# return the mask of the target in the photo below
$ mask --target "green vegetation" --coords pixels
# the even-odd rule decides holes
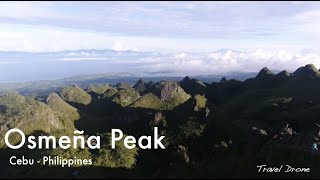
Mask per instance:
[[[105,93],[103,93],[102,98],[104,99],[109,98],[116,94],[118,91],[114,89],[108,89],[108,91],[107,89]]]
[[[195,105],[194,110],[197,111],[198,111],[206,107],[207,98],[206,100],[205,96],[197,94],[194,98]]]
[[[126,83],[118,83],[117,85],[116,83],[116,88],[120,90],[123,89],[129,90],[133,90],[133,89],[130,84]]]
[[[120,89],[113,97],[112,101],[118,104],[119,104],[124,107],[127,106],[131,104],[139,98],[139,93],[137,91],[129,89]]]
[[[161,101],[165,102],[164,105],[164,109],[170,110],[187,101],[191,96],[184,91],[180,86],[178,82],[172,81],[166,81],[164,80],[157,83],[152,86],[151,90],[154,94],[158,96]]]
[[[313,64],[309,64],[303,67],[298,68],[293,74],[294,74],[294,76],[303,78],[307,78],[316,79],[320,77],[320,73],[317,69]]]
[[[108,84],[104,84],[106,85],[99,85],[95,86],[93,85],[89,85],[86,91],[90,93],[95,93],[101,95],[107,91],[109,89],[114,89],[113,87]]]
[[[200,137],[204,130],[205,126],[204,124],[197,121],[197,119],[191,117],[186,123],[180,125],[179,128],[181,132],[183,138],[185,138]]]
[[[1,168],[0,177],[29,177],[33,178],[48,177],[61,177],[74,178],[73,171],[79,172],[78,178],[122,178],[220,178],[235,177],[252,178],[289,177],[309,178],[318,177],[320,173],[313,170],[319,168],[319,152],[311,153],[311,145],[315,142],[320,144],[320,122],[319,118],[320,110],[320,72],[312,65],[307,65],[291,73],[284,71],[274,75],[268,68],[263,68],[256,77],[244,81],[222,78],[220,82],[205,84],[198,80],[187,77],[180,82],[167,80],[146,83],[140,79],[133,87],[126,83],[120,83],[113,87],[103,82],[104,85],[93,84],[84,91],[78,86],[68,86],[47,96],[39,96],[33,97],[23,96],[16,92],[11,92],[0,96],[0,153]],[[85,138],[89,135],[98,135],[102,136],[101,149],[97,150],[85,149],[63,149],[29,151],[26,147],[14,152],[5,147],[3,136],[8,129],[17,127],[29,135],[49,134],[58,137],[63,135],[72,136],[75,129],[85,130]],[[93,162],[93,166],[65,168],[35,166],[31,167],[15,167],[8,165],[7,157],[23,154],[36,158],[45,155],[57,155],[66,158],[90,158]],[[111,148],[109,130],[116,128],[120,129],[125,133],[135,137],[153,135],[153,127],[159,127],[159,134],[165,136],[164,143],[166,149],[146,150],[135,148],[131,150],[125,148],[123,142],[116,142],[116,149]],[[257,174],[257,164],[289,164],[295,167],[311,167],[313,173],[305,174],[281,174]],[[20,140],[18,135],[13,135],[9,140],[15,144]]]
[[[180,83],[181,87],[188,93],[193,95],[198,94],[204,93],[206,87],[207,86],[200,81],[195,79],[192,79],[187,76],[187,77],[184,78]]]
[[[51,93],[47,99],[47,103],[48,107],[56,113],[60,119],[63,125],[63,127],[69,130],[71,129],[71,130],[75,129],[74,126],[74,121],[79,119],[80,117],[80,116],[77,109],[71,106],[60,98],[58,94],[54,93]]]
[[[149,93],[142,96],[129,107],[144,108],[148,108],[158,110],[162,110],[164,106],[164,102],[161,101],[157,96],[152,93]]]
[[[4,135],[8,129],[14,128],[18,128],[22,130],[27,135],[32,133],[36,131],[50,132],[59,129],[63,128],[63,125],[56,114],[45,104],[37,101],[30,97],[26,98],[18,94],[11,94],[9,95],[5,95],[1,97],[2,102],[5,102],[7,108],[1,117],[0,121],[3,129],[0,135],[1,137],[1,142],[0,144],[2,148],[4,144]],[[13,144],[17,142],[21,139],[19,135],[15,134],[10,140]],[[15,102],[20,102],[15,105],[8,103],[12,97]]]
[[[256,77],[259,78],[266,78],[271,76],[274,75],[272,71],[266,67],[264,67],[258,74]]]
[[[107,144],[102,148],[99,151],[99,153],[96,159],[94,164],[98,166],[103,166],[113,168],[125,168],[130,169],[134,167],[136,163],[136,157],[138,154],[138,148],[128,149],[124,146],[123,139],[121,140],[123,141],[117,141],[116,144],[116,149],[112,149],[111,146],[111,134],[109,133],[105,136],[108,140]],[[125,139],[126,135],[124,135]]]
[[[78,86],[76,85],[72,86],[71,86],[63,88],[61,92],[60,93],[60,97],[64,100],[68,102],[80,104],[87,105],[91,102],[91,96],[86,92]]]
[[[177,154],[181,160],[182,160],[186,163],[188,163],[190,159],[188,154],[187,153],[188,149],[184,146],[183,145],[179,145],[177,149]]]
[[[141,78],[133,87],[134,89],[140,93],[144,93],[147,89],[147,85],[145,83]]]
[[[166,109],[173,109],[173,108],[178,106],[178,105],[182,104],[188,100],[191,96],[183,91],[182,92],[176,91],[178,92],[173,92],[173,94],[172,99],[167,102],[167,106],[168,108]]]
[[[13,108],[24,104],[25,102],[25,97],[16,92],[12,92],[5,94],[1,96],[0,97],[0,105],[5,106],[5,107],[11,109],[9,108]]]

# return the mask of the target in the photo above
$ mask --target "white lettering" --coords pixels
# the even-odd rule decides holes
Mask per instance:
[[[61,136],[59,140],[59,147],[63,149],[67,149],[70,148],[71,144],[70,146],[70,138],[67,136]],[[67,145],[64,145],[65,144]]]
[[[112,149],[115,149],[115,141],[118,141],[122,139],[123,135],[122,131],[119,129],[112,129],[112,131],[111,135],[112,133],[111,138],[111,145]],[[116,131],[119,135],[120,134],[116,139],[115,135]]]
[[[124,140],[124,144],[126,148],[131,149],[135,148],[136,147],[135,142],[136,144],[136,139],[132,136],[127,136]],[[129,145],[129,143],[131,144],[133,145]]]
[[[9,148],[14,149],[18,149],[22,147],[24,145],[25,141],[25,134],[20,130],[15,128],[10,130],[5,134],[5,143]],[[20,144],[16,145],[15,146],[10,143],[9,141],[9,137],[11,133],[13,133],[14,132],[18,132],[21,136],[22,139],[21,140]]]

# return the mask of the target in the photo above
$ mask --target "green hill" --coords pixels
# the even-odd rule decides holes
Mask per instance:
[[[0,96],[0,105],[1,105],[6,108],[12,108],[25,104],[26,100],[25,97],[16,92],[10,92],[6,94]]]
[[[93,85],[89,85],[87,89],[85,90],[89,93],[95,93],[101,95],[107,91],[109,89],[114,89],[113,87],[108,84],[104,84],[106,85],[95,85],[97,86]]]
[[[161,81],[159,82],[154,84],[151,91],[160,98],[161,101],[166,102],[167,106],[168,104],[168,109],[178,106],[178,105],[183,103],[188,100],[191,96],[184,91],[180,86],[178,82],[172,81]]]
[[[1,136],[0,146],[4,146],[4,139],[3,137],[5,133],[8,130],[12,128],[17,128],[21,130],[26,134],[30,134],[36,131],[51,132],[55,130],[62,129],[64,128],[63,124],[53,110],[51,109],[45,104],[34,99],[30,97],[24,97],[18,94],[11,94],[0,96],[1,101],[0,104],[6,106],[6,110],[0,114],[3,114],[0,116],[1,132],[0,136]],[[16,135],[12,137],[12,143],[17,142],[21,137]],[[20,102],[14,105],[7,102]]]
[[[295,77],[305,78],[308,78],[313,79],[318,78],[320,77],[320,73],[317,69],[313,64],[309,64],[303,67],[298,68],[293,74]]]
[[[112,101],[118,104],[119,104],[124,107],[129,105],[131,104],[139,98],[139,93],[133,89],[120,89],[117,93],[112,96]]]
[[[78,86],[76,85],[72,85],[74,86],[70,86],[63,88],[59,95],[63,100],[67,102],[80,104],[84,105],[88,105],[91,101],[91,96],[86,92]]]
[[[129,107],[142,108],[148,108],[158,110],[160,110],[164,108],[165,103],[160,100],[157,96],[152,93],[149,93],[142,96]]]
[[[147,85],[141,78],[133,87],[135,90],[142,94],[143,93],[147,90]]]
[[[269,77],[273,75],[274,75],[272,71],[266,67],[264,67],[258,74],[256,77],[257,78],[264,78]]]
[[[102,98],[107,99],[105,98],[109,98],[116,94],[118,91],[119,90],[113,89],[107,89],[109,90],[105,90],[107,91],[103,93]]]
[[[126,89],[131,90],[133,89],[130,84],[121,82],[122,83],[117,83],[115,87],[120,90],[122,89]]]
[[[54,93],[51,93],[48,97],[46,101],[47,104],[49,108],[55,112],[58,116],[66,129],[75,129],[74,126],[74,121],[79,119],[80,117],[80,116],[77,109],[73,107],[61,99],[58,94]]]

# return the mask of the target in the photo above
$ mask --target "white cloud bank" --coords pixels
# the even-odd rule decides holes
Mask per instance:
[[[142,68],[146,71],[151,73],[160,72],[171,72],[175,74],[191,74],[195,75],[204,74],[217,74],[235,72],[256,72],[260,70],[264,67],[267,67],[275,71],[279,71],[283,70],[294,71],[299,67],[308,64],[313,64],[317,67],[320,67],[320,54],[316,52],[293,52],[282,50],[273,51],[269,50],[257,49],[258,50],[247,52],[242,52],[231,50],[224,50],[216,51],[211,53],[203,54],[181,53],[143,58],[139,61],[142,65],[138,68]]]
[[[105,61],[110,59],[107,58],[100,58],[96,57],[98,58],[92,57],[76,57],[74,58],[61,58],[57,60],[60,61]]]
[[[307,64],[314,64],[315,66],[320,68],[320,51],[312,50],[306,50],[298,52],[283,50],[274,50],[258,49],[246,52],[226,49],[204,53],[196,53],[188,52],[172,53],[140,52],[114,51],[106,52],[109,50],[103,51],[84,51],[68,52],[55,60],[62,62],[65,61],[83,61],[96,63],[96,66],[100,66],[99,61],[107,61],[111,65],[120,65],[121,69],[124,71],[135,69],[136,71],[148,73],[169,73],[179,75],[200,75],[219,74],[237,72],[259,72],[263,67],[267,67],[275,71],[287,70],[293,72],[298,68]]]

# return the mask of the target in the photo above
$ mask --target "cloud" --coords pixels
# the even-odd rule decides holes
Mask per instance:
[[[164,51],[202,51],[207,52],[213,49],[228,48],[251,50],[259,47],[266,48],[272,47],[277,48],[308,48],[318,46],[320,26],[319,21],[320,3],[306,2],[299,4],[291,2],[138,2],[13,2],[0,2],[0,50],[49,51],[56,51],[68,49],[80,49],[105,48],[119,50]]]
[[[158,53],[123,51],[101,50],[91,50],[67,51],[42,53],[5,52],[0,52],[0,58],[1,77],[8,77],[12,80],[18,77],[29,77],[28,81],[37,79],[40,73],[44,73],[41,79],[46,79],[55,77],[68,76],[75,74],[110,73],[128,72],[129,73],[145,75],[177,75],[181,76],[192,75],[211,75],[246,72],[259,72],[263,67],[267,67],[275,72],[285,70],[292,72],[298,68],[307,64],[313,64],[319,68],[320,66],[320,51],[314,50],[297,51],[257,49],[252,51],[241,51],[225,49],[204,53],[196,53],[187,51],[176,53]]]
[[[180,59],[178,58],[183,58],[187,57],[186,53],[181,53],[174,55],[174,57]]]
[[[151,73],[167,71],[174,72],[181,75],[188,75],[215,74],[237,72],[257,72],[264,67],[268,67],[273,70],[276,71],[286,70],[293,71],[299,67],[310,63],[320,67],[320,55],[316,52],[310,52],[306,53],[285,51],[285,50],[270,51],[268,50],[259,49],[249,52],[242,52],[230,50],[218,51],[206,54],[193,54],[183,53],[183,57],[181,54],[176,54],[164,57],[159,57],[145,58],[141,63],[145,64],[139,67],[143,68],[146,72]]]
[[[67,54],[65,55],[67,56],[96,56],[95,52],[71,52]]]
[[[99,61],[107,61],[111,64],[116,65],[125,71],[129,69],[150,74],[165,73],[180,75],[202,75],[219,74],[237,72],[259,72],[263,67],[267,67],[275,71],[279,71],[284,70],[293,71],[302,66],[310,64],[320,67],[320,51],[312,50],[299,51],[277,50],[269,50],[260,48],[252,51],[240,51],[228,49],[224,49],[206,53],[181,52],[179,53],[154,53],[150,54],[141,52],[142,53],[136,52],[134,57],[130,54],[122,51],[118,56],[116,51],[109,55],[104,53],[96,54],[94,51],[90,52],[71,52],[65,56],[75,56],[59,58],[58,61],[85,61],[95,63],[99,67]]]
[[[1,66],[2,65],[11,64],[21,63],[22,62],[16,61],[0,61]]]
[[[0,22],[21,24],[48,25],[58,27],[78,29],[103,32],[126,36],[138,36],[177,37],[184,38],[188,36],[204,38],[210,36],[224,38],[235,38],[233,34],[237,34],[236,38],[254,36],[253,32],[258,31],[261,33],[275,34],[282,34],[284,23],[291,22],[293,16],[301,11],[306,5],[309,9],[316,6],[312,2],[306,3],[301,7],[289,2],[275,2],[271,3],[267,2],[197,2],[104,2],[39,2],[0,2]],[[267,30],[272,32],[263,32]]]
[[[60,61],[107,61],[111,59],[107,58],[99,57],[94,58],[96,57],[77,57],[73,58],[61,58],[57,60]]]
[[[104,61],[111,63],[111,65],[114,64],[123,64],[123,66],[129,66],[132,64],[140,64],[142,63],[138,60],[125,60],[119,57],[76,57],[70,58],[66,57],[68,58],[60,58],[56,60],[58,61],[73,62],[77,61],[88,62],[92,62],[94,63]],[[126,67],[122,67],[124,68]]]
[[[122,42],[118,40],[115,40],[112,46],[112,50],[118,51],[122,51],[129,50],[129,48]]]
[[[27,51],[33,51],[34,49],[32,44],[27,40],[23,40],[23,49]]]

